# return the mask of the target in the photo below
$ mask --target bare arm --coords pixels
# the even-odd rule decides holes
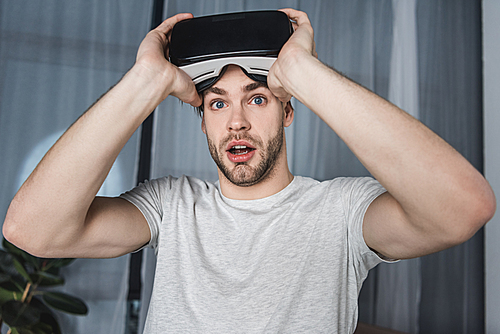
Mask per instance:
[[[363,226],[364,238],[370,247],[391,258],[407,258],[424,255],[447,248],[467,240],[493,216],[496,204],[494,195],[488,183],[472,165],[449,145],[420,122],[390,103],[325,66],[315,58],[313,32],[308,19],[304,13],[291,10],[285,10],[289,16],[297,22],[296,31],[282,51],[269,76],[270,88],[283,102],[293,95],[313,111],[337,133],[372,174],[388,191],[373,202],[366,213]]]
[[[134,132],[159,103],[169,95],[176,96],[185,102],[197,106],[201,101],[190,78],[186,74],[170,64],[165,58],[170,32],[175,23],[192,16],[188,14],[180,14],[167,20],[146,36],[139,49],[136,63],[120,82],[96,103],[72,126],[65,133],[49,151],[17,193],[9,208],[3,228],[4,237],[18,246],[37,256],[50,257],[109,257],[118,256],[137,249],[149,241],[150,233],[146,222],[139,210],[127,201],[117,198],[103,198],[95,197],[120,151]]]

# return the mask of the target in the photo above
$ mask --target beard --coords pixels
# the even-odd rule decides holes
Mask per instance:
[[[211,156],[221,172],[230,182],[238,186],[246,187],[254,185],[268,178],[272,175],[283,146],[284,127],[280,126],[275,136],[268,141],[266,146],[260,139],[255,138],[248,134],[227,135],[220,143],[218,149],[207,134],[207,140]],[[246,162],[236,163],[232,170],[223,162],[224,155],[226,151],[227,144],[233,139],[238,140],[247,140],[257,148],[261,159],[257,166],[251,166]]]

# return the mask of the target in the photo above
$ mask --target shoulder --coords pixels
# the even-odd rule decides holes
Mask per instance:
[[[369,195],[372,193],[379,193],[385,192],[385,190],[378,181],[371,177],[339,177],[329,180],[319,181],[309,177],[295,176],[295,180],[298,188],[308,190],[321,192],[322,191],[332,192],[346,196]]]
[[[137,187],[141,187],[159,191],[177,190],[188,190],[190,189],[194,191],[205,190],[216,188],[216,184],[210,181],[206,181],[190,176],[183,175],[179,177],[169,176],[163,177],[145,181]]]
[[[168,176],[144,181],[134,188],[120,195],[123,198],[134,203],[143,202],[153,203],[157,207],[163,206],[176,198],[182,198],[186,199],[191,198],[199,198],[218,191],[215,183],[201,180],[197,178],[184,175],[179,177]]]
[[[299,201],[303,204],[312,202],[318,205],[324,202],[325,209],[334,207],[338,210],[349,211],[359,202],[370,202],[386,190],[375,180],[369,177],[340,177],[329,180],[319,181],[308,177],[296,176],[290,188],[290,199]]]
[[[321,206],[325,212],[334,213],[342,216],[346,221],[362,219],[368,207],[374,200],[386,191],[379,182],[370,177],[340,177],[330,180],[318,181],[308,178],[299,178],[296,192],[299,196],[299,199],[302,204],[309,205]]]
[[[368,196],[379,195],[386,191],[382,185],[375,179],[371,177],[341,177],[334,180],[337,184],[335,186],[339,187],[342,193],[349,196],[361,196],[365,197]]]
[[[386,192],[386,190],[378,181],[371,177],[343,177],[337,179],[333,187],[339,190],[339,196],[347,216],[351,216],[353,214],[357,214],[363,216],[368,208],[374,200],[382,194]]]

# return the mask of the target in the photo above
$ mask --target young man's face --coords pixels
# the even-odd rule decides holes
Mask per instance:
[[[230,65],[221,79],[215,84],[204,92],[204,110],[202,124],[202,130],[206,134],[210,152],[220,171],[229,181],[238,186],[250,186],[271,177],[286,156],[284,148],[284,126],[289,126],[293,119],[293,112],[290,107],[281,103],[264,84],[252,80],[246,76],[238,66]]]

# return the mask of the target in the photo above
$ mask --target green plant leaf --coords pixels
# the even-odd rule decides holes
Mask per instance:
[[[11,278],[10,275],[9,275],[5,273],[0,273],[0,283],[8,282],[10,279]]]
[[[88,313],[88,309],[85,303],[81,299],[59,292],[43,292],[43,300],[47,305],[51,307],[67,313],[78,315],[85,315]]]
[[[12,300],[8,301],[1,306],[2,317],[9,327],[26,327],[35,324],[39,322],[41,313],[38,309],[28,304],[20,301]]]
[[[53,332],[52,327],[46,324],[39,322],[41,323],[36,324],[32,326],[28,329],[23,329],[28,332],[25,333],[27,334],[31,334],[29,333],[38,334],[52,334]],[[20,334],[25,334],[21,332],[20,332]]]
[[[14,267],[21,276],[29,282],[32,283],[31,279],[29,275],[23,265],[14,257],[12,259]]]
[[[4,238],[2,242],[2,247],[8,252],[14,254],[21,255],[23,251],[8,241]]]
[[[51,334],[55,333],[50,326],[42,323],[38,323],[38,324],[32,326],[28,328],[11,328],[12,330],[12,334]],[[16,330],[16,332],[13,331]]]
[[[41,301],[41,299],[36,296],[34,296],[31,301],[30,304],[32,306],[38,309],[41,313],[41,314],[45,314],[45,313],[53,315],[51,308],[50,308]]]
[[[7,290],[12,291],[23,293],[25,288],[25,282],[24,285],[21,285],[16,282],[12,280],[11,281],[2,283],[0,283],[0,288]]]
[[[51,259],[50,267],[59,268],[67,266],[76,260],[73,258],[60,258],[58,259]]]
[[[53,315],[48,313],[43,313],[41,316],[40,323],[37,324],[33,326],[33,328],[39,330],[39,331],[35,333],[45,334],[61,334],[61,330],[57,321]],[[46,330],[49,329],[48,331]]]
[[[22,297],[22,295],[24,292],[26,284],[25,282],[20,283],[13,280],[11,280],[8,282],[0,283],[0,288],[6,290],[13,292],[20,293]]]
[[[10,300],[20,300],[22,297],[22,292],[11,291],[0,287],[0,305],[2,305],[6,302]]]
[[[3,273],[8,275],[13,279],[17,281],[25,282],[25,280],[22,275],[20,275],[14,263],[14,257],[13,255],[8,253],[3,250],[0,250],[0,271]]]
[[[12,334],[38,334],[37,332],[33,331],[30,329],[25,328],[21,327],[17,328],[11,328],[12,332]]]
[[[61,277],[47,273],[48,272],[36,272],[38,273],[31,274],[30,277],[32,281],[38,284],[38,286],[52,286],[63,285],[66,281]]]
[[[14,329],[20,334],[61,334],[61,331],[59,325],[52,312],[50,308],[45,305],[41,300],[34,296],[29,305],[40,313],[40,320],[36,323],[32,325],[25,327],[13,327],[12,333],[16,333]]]
[[[4,238],[2,242],[2,246],[7,252],[12,254],[23,260],[23,262],[26,262],[31,264],[34,268],[38,269],[40,266],[40,259],[28,253],[9,242]]]

